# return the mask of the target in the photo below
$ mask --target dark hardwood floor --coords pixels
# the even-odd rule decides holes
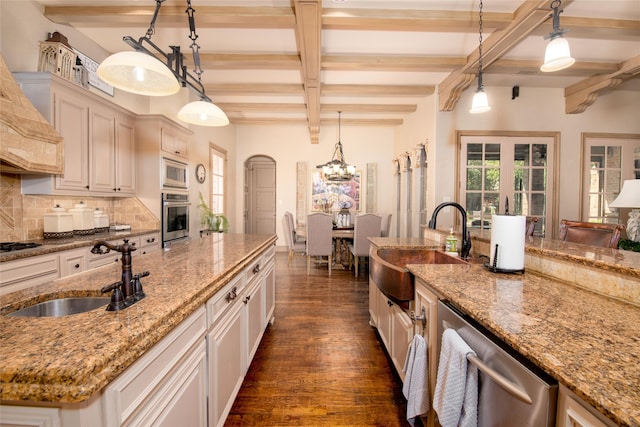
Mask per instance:
[[[362,265],[359,277],[355,278],[352,271],[334,270],[329,278],[326,265],[313,268],[310,275],[306,275],[306,259],[297,255],[288,267],[285,253],[276,253],[276,296],[275,323],[268,327],[224,426],[408,426],[406,419],[406,402],[402,395],[402,385],[384,351],[375,330],[368,324],[368,274]]]

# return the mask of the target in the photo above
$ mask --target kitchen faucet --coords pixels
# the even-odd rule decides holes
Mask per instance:
[[[462,241],[461,250],[460,254],[462,259],[468,259],[470,254],[471,246],[470,232],[467,229],[467,217],[466,210],[459,204],[455,202],[444,202],[436,207],[428,224],[428,228],[432,229],[436,229],[436,219],[438,214],[441,209],[447,206],[451,206],[456,208],[461,213],[462,219]]]
[[[115,245],[105,241],[97,241],[91,250],[91,253],[98,254],[104,254],[113,250],[122,253],[121,261],[122,265],[121,281],[113,283],[102,288],[100,292],[104,293],[113,290],[111,301],[107,310],[110,311],[116,311],[131,305],[144,297],[144,293],[139,279],[149,275],[149,271],[133,276],[132,273],[131,252],[136,250],[135,244],[129,244],[129,239],[123,239],[124,243],[119,245]],[[102,246],[106,247],[106,250],[102,250]]]

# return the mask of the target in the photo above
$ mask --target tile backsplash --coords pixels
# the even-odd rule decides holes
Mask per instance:
[[[60,196],[22,195],[20,187],[20,176],[12,174],[0,174],[0,241],[17,241],[42,238],[44,231],[44,214],[57,205],[69,209],[82,201],[93,209],[99,208],[108,215],[110,224],[129,224],[135,229],[160,229],[159,220],[136,198],[106,198],[96,197]]]

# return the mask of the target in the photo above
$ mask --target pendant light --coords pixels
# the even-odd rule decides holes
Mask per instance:
[[[483,25],[483,1],[480,0],[479,13],[479,41],[478,80],[478,86],[472,100],[472,106],[469,112],[474,114],[479,113],[483,113],[489,111],[491,108],[488,103],[488,99],[484,89],[482,79],[483,75],[482,70],[482,43],[483,39],[482,35]]]
[[[200,65],[199,46],[196,42],[197,36],[194,17],[194,10],[191,5],[191,0],[187,0],[187,7],[186,11],[190,29],[191,48],[193,53],[195,76],[188,72],[179,46],[170,46],[171,52],[167,54],[151,41],[151,37],[155,34],[155,25],[161,5],[166,0],[156,0],[156,8],[148,29],[145,35],[136,41],[130,36],[124,36],[123,41],[132,47],[135,51],[120,52],[112,55],[103,61],[98,68],[97,72],[99,77],[107,83],[119,89],[132,93],[149,96],[166,96],[175,94],[183,87],[188,87],[196,92],[200,100],[185,105],[178,113],[178,118],[188,123],[204,126],[224,126],[229,124],[229,120],[225,113],[205,94],[204,86],[201,81],[202,70]]]
[[[354,176],[356,172],[355,166],[347,164],[344,159],[343,150],[340,137],[341,133],[341,111],[338,111],[339,117],[339,129],[338,142],[336,143],[333,155],[332,160],[324,164],[315,166],[322,169],[322,174],[325,181],[332,182],[342,182],[351,180]]]
[[[571,57],[569,45],[567,40],[563,38],[563,34],[569,31],[560,29],[559,18],[560,12],[561,0],[553,0],[551,3],[553,28],[552,32],[545,37],[545,39],[550,39],[545,52],[545,59],[543,64],[539,69],[544,72],[552,72],[561,70],[569,67],[575,63],[575,59]]]
[[[145,49],[138,49],[134,46],[135,51],[127,51],[115,53],[104,60],[96,70],[99,78],[110,85],[127,92],[149,96],[166,96],[176,94],[180,89],[180,83],[170,68]],[[156,8],[152,19],[145,35],[140,41],[145,40],[151,43],[151,38],[155,32],[155,23],[163,0],[156,0]]]

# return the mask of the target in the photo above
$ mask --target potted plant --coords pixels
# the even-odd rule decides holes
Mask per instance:
[[[198,206],[201,210],[201,223],[205,228],[207,230],[217,232],[228,232],[229,228],[229,223],[227,218],[224,214],[220,213],[216,213],[211,210],[204,199],[203,195],[199,192],[199,197],[200,201]]]

